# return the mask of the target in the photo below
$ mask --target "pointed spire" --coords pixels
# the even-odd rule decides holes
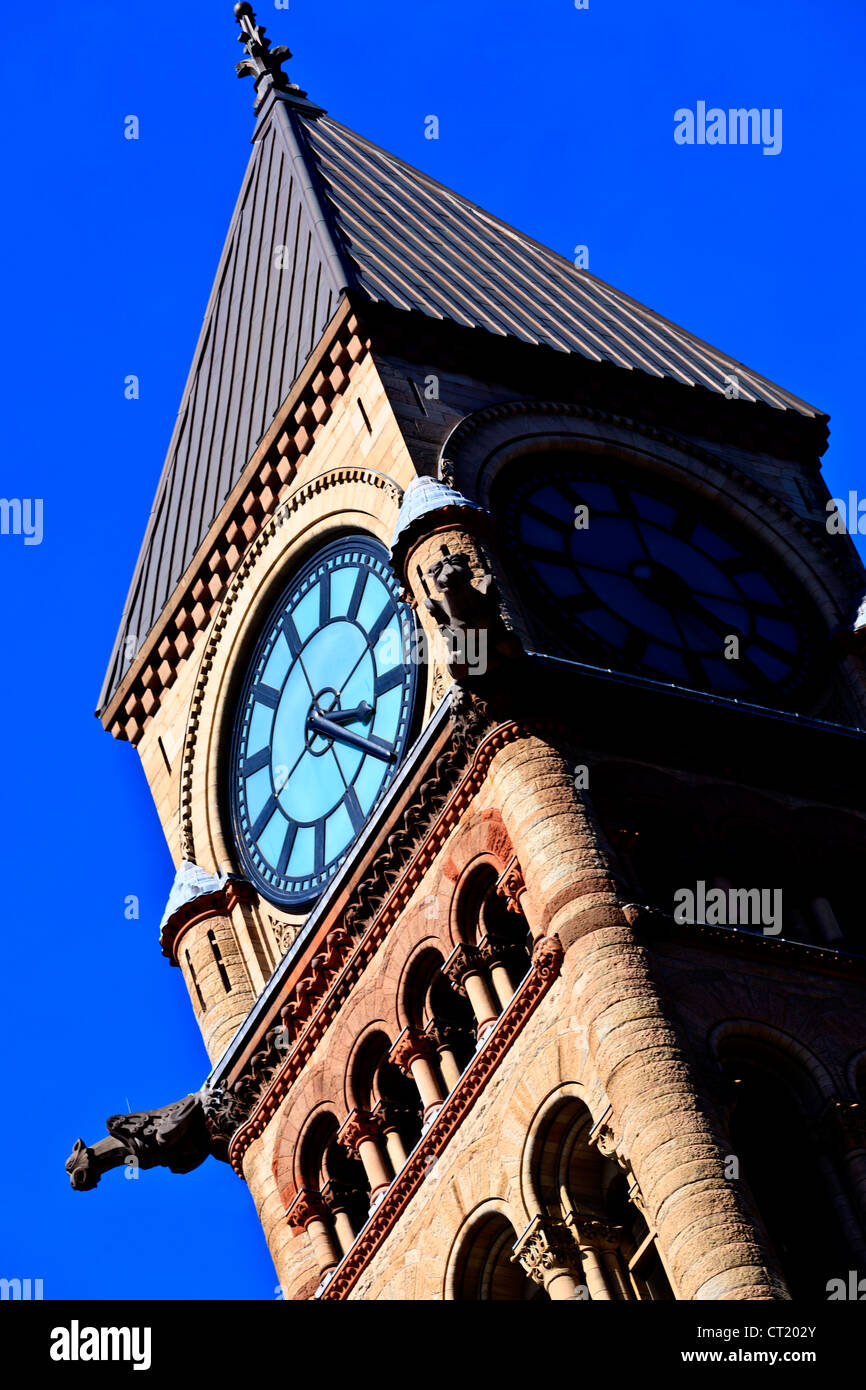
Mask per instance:
[[[287,46],[280,45],[272,49],[264,26],[258,24],[251,4],[245,1],[234,6],[234,15],[241,29],[238,41],[244,45],[247,57],[236,65],[238,77],[253,76],[259,102],[270,88],[289,93],[297,97],[305,98],[307,94],[289,80],[287,75],[282,72],[282,65],[293,56]]]

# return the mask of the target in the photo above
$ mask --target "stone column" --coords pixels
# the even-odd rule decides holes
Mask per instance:
[[[621,1150],[628,1156],[677,1297],[682,1300],[745,1299],[773,1300],[786,1298],[783,1281],[745,1188],[725,1176],[726,1146],[719,1119],[699,1087],[683,1043],[655,981],[651,957],[626,915],[588,805],[574,787],[572,762],[546,738],[525,733],[505,745],[492,759],[489,783],[523,871],[533,911],[533,934],[558,935],[566,952],[563,976],[575,982],[570,999],[559,998],[559,1006],[578,1015],[586,1027],[591,1064],[607,1094]]]
[[[309,1237],[320,1271],[323,1275],[337,1264],[340,1258],[331,1229],[328,1210],[320,1195],[310,1189],[301,1189],[297,1194],[287,1210],[286,1215],[290,1225],[304,1229]]]
[[[380,1146],[378,1118],[368,1111],[353,1109],[337,1135],[338,1140],[360,1159],[370,1184],[370,1206],[375,1206],[390,1185],[393,1176]]]
[[[584,1287],[578,1249],[563,1219],[536,1215],[515,1245],[512,1259],[517,1260],[532,1280],[543,1287],[552,1301],[576,1300]]]
[[[628,1281],[623,1272],[619,1258],[619,1252],[622,1233],[621,1229],[603,1220],[592,1218],[579,1219],[579,1229],[581,1233],[581,1241],[591,1246],[596,1255],[599,1266],[604,1272],[606,1285],[610,1290],[609,1298],[627,1302],[635,1297]]]
[[[406,1163],[408,1156],[399,1128],[400,1121],[409,1116],[409,1107],[394,1101],[382,1099],[374,1109],[373,1114],[379,1125],[390,1161],[396,1175]]]
[[[444,1098],[432,1060],[435,1055],[435,1046],[428,1035],[418,1030],[407,1027],[398,1037],[389,1054],[390,1060],[413,1079],[418,1089],[423,1108],[423,1123],[428,1124],[440,1109]]]
[[[509,965],[509,958],[513,958],[515,954],[513,946],[486,935],[478,942],[478,949],[481,957],[489,969],[494,992],[502,1010],[508,1006],[514,993],[515,987]]]
[[[452,1034],[454,1030],[453,1026],[442,1022],[437,1019],[432,1019],[425,1031],[435,1046],[439,1056],[441,1073],[448,1092],[452,1090],[459,1080],[462,1072],[452,1046]]]
[[[572,1211],[565,1219],[565,1223],[571,1233],[579,1253],[584,1281],[591,1301],[610,1301],[613,1296],[609,1286],[604,1264],[598,1251],[592,1242],[592,1236],[585,1223]]]
[[[352,1201],[359,1196],[359,1192],[340,1180],[330,1179],[322,1189],[322,1199],[332,1215],[334,1227],[342,1255],[346,1255],[354,1242],[356,1234],[349,1211]]]
[[[455,947],[442,968],[457,992],[467,997],[475,1015],[478,1027],[479,1044],[498,1018],[500,1010],[492,997],[486,981],[484,964],[477,947],[461,943]]]

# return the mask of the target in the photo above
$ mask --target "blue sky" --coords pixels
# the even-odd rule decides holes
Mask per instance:
[[[78,1135],[95,1143],[110,1112],[162,1105],[198,1087],[209,1068],[180,976],[159,953],[157,931],[173,870],[134,750],[108,737],[92,715],[250,145],[253,84],[235,80],[236,30],[228,0],[190,0],[167,10],[141,0],[92,0],[87,8],[34,1],[3,42],[1,95],[7,210],[1,228],[7,325],[0,348],[5,399],[2,496],[44,499],[44,539],[39,547],[1,536],[2,644],[4,967],[0,978],[6,1071],[0,1275],[44,1279],[45,1297],[273,1298],[276,1280],[248,1191],[226,1166],[212,1162],[184,1178],[153,1170],[132,1182],[116,1171],[92,1194],[71,1194],[62,1165]],[[862,334],[864,200],[861,139],[866,13],[852,0],[822,10],[803,0],[731,0],[724,6],[594,0],[581,12],[569,1],[461,0],[411,8],[392,0],[292,0],[289,11],[260,4],[271,38],[294,49],[291,76],[336,117],[566,255],[587,244],[590,270],[830,413],[832,436],[824,474],[834,495],[864,485],[858,425],[866,368]],[[776,157],[752,147],[678,147],[673,139],[675,109],[707,105],[783,109],[783,149]],[[140,117],[140,141],[122,138],[126,115]],[[124,400],[124,377],[140,377],[140,400]],[[439,141],[423,138],[428,114],[440,117]],[[140,899],[139,920],[123,916],[129,894]]]

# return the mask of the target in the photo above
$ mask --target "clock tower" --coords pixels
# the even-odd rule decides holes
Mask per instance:
[[[130,1159],[183,1173],[212,1155],[249,1186],[286,1299],[607,1300],[820,1299],[866,1257],[866,938],[857,865],[866,826],[866,576],[847,533],[827,527],[827,416],[339,124],[283,73],[287,61],[244,2],[234,9],[256,100],[253,145],[99,703],[105,730],[136,745],[178,871],[158,934],[167,965],[182,971],[213,1067],[184,1098],[144,1114],[111,1117],[105,1139],[77,1143],[66,1167],[77,1190]]]

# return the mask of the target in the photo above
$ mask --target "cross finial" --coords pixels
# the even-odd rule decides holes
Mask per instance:
[[[258,24],[251,4],[245,1],[234,6],[235,19],[242,29],[237,41],[245,46],[247,57],[236,65],[238,77],[253,76],[257,93],[264,95],[259,89],[266,78],[270,79],[269,85],[281,91],[290,91],[301,98],[307,95],[294,84],[290,83],[286,74],[281,71],[282,65],[293,56],[287,46],[281,45],[271,49],[270,41],[265,37],[265,27]]]

